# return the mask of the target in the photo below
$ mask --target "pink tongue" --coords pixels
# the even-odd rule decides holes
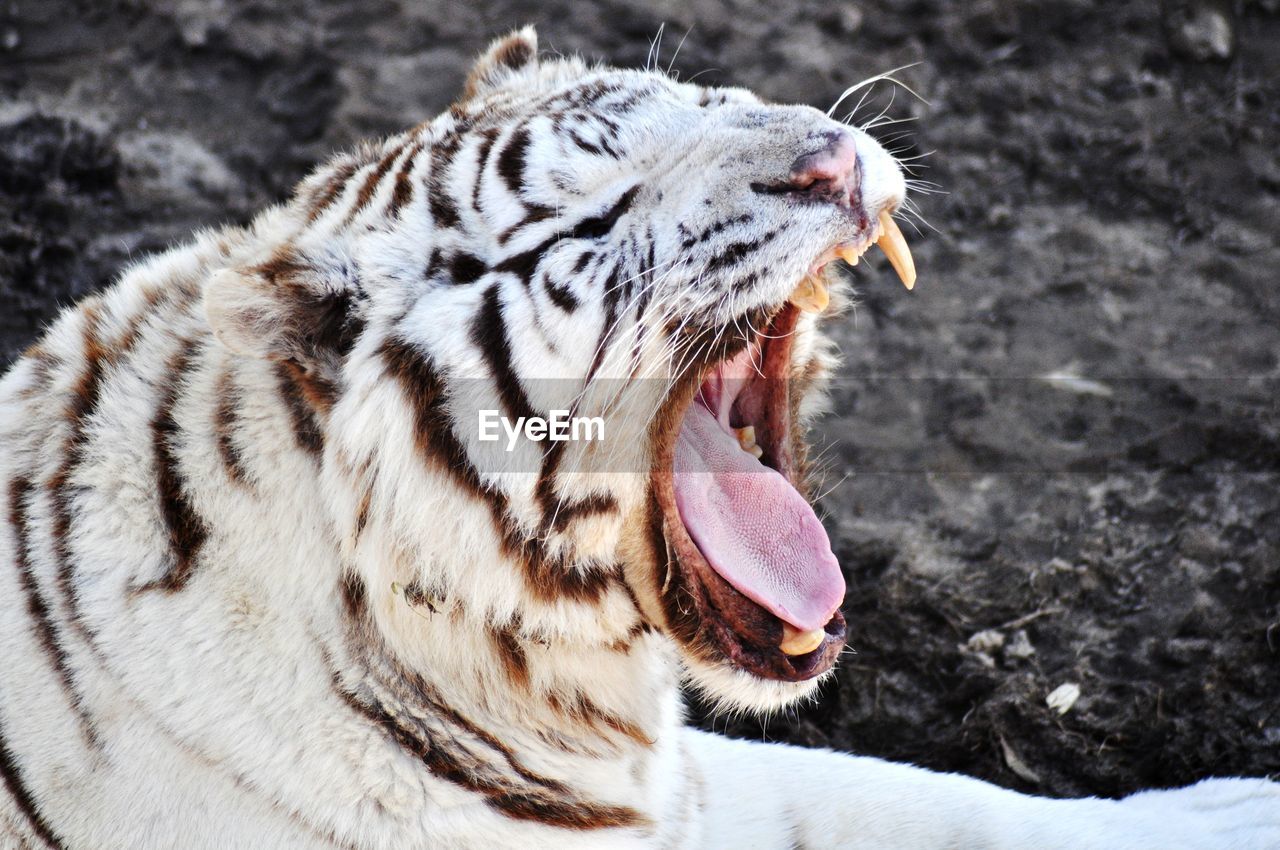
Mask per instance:
[[[680,430],[674,457],[674,493],[679,514],[695,544],[712,568],[738,591],[794,627],[805,631],[825,626],[844,598],[845,583],[824,528],[810,506],[783,476],[740,448],[734,436],[726,432],[701,402],[692,403]]]

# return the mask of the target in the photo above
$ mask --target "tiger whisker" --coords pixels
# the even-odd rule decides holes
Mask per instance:
[[[909,86],[898,79],[894,75],[901,71],[907,70],[923,63],[917,62],[900,66],[885,72],[866,79],[848,88],[842,93],[828,110],[826,115],[831,116],[842,102],[852,94],[866,87],[881,81],[891,82],[907,91],[926,105],[930,105],[928,101],[920,95]]]
[[[656,66],[658,56],[660,52],[661,43],[665,29],[665,22],[661,22],[653,40],[651,41],[648,53],[644,67],[646,71],[652,71]]]
[[[914,122],[920,119],[915,116],[911,116],[900,118],[890,118],[885,114],[892,105],[892,98],[891,103],[886,108],[884,112],[879,116],[861,127],[865,131],[882,127]]]
[[[886,118],[887,115],[892,108],[896,99],[896,90],[891,90],[890,93],[888,103],[871,119],[859,126],[860,130],[867,132],[879,126],[881,121]]]
[[[852,476],[852,472],[846,472],[837,482],[815,497],[814,496],[813,502],[817,503],[822,501],[827,496],[833,492]]]
[[[694,25],[691,24],[682,37],[668,64],[666,71],[668,76],[672,76],[672,69],[680,51],[692,30]]]

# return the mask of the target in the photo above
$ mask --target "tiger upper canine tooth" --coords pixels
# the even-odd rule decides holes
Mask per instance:
[[[810,273],[799,283],[791,294],[788,300],[804,312],[819,313],[825,310],[829,303],[829,293],[824,282]]]
[[[825,631],[821,628],[802,632],[784,621],[783,626],[783,638],[780,644],[781,651],[788,656],[804,655],[818,648],[825,638]]]
[[[881,235],[875,244],[883,251],[908,291],[912,289],[916,280],[916,272],[913,259],[905,239],[899,228],[888,211],[882,211],[879,216]]]

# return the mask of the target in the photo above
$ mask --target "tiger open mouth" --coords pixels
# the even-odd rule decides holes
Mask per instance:
[[[806,447],[796,425],[799,400],[792,391],[794,334],[801,312],[822,312],[828,300],[822,267],[838,257],[852,263],[873,243],[880,244],[909,289],[914,282],[914,268],[900,232],[886,214],[864,241],[828,249],[815,262],[786,303],[745,324],[762,330],[727,347],[667,403],[673,407],[659,434],[654,483],[668,565],[660,591],[669,624],[688,650],[710,662],[724,659],[761,678],[788,681],[808,680],[830,669],[844,644],[846,625],[840,610],[846,585],[826,532],[805,495],[804,470]]]

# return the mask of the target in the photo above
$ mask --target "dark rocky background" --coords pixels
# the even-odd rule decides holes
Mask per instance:
[[[446,106],[487,38],[523,22],[538,23],[544,48],[638,65],[664,22],[660,59],[686,78],[746,85],[771,98],[828,106],[848,84],[896,67],[929,106],[898,91],[889,116],[918,119],[876,131],[910,156],[949,194],[917,198],[932,227],[912,239],[921,274],[916,293],[904,294],[880,259],[857,268],[860,305],[834,326],[846,360],[831,415],[819,430],[831,489],[824,501],[837,551],[849,571],[850,653],[820,703],[767,721],[702,721],[737,734],[826,745],[976,774],[1013,787],[1051,794],[1116,793],[1216,774],[1280,773],[1280,246],[1280,3],[882,0],[855,4],[813,0],[655,2],[304,0],[5,0],[0,3],[0,355],[7,363],[61,306],[108,282],[127,260],[181,241],[193,228],[246,220],[333,149],[425,119]],[[1080,686],[1080,700],[1059,716],[1044,697],[1064,682]],[[894,89],[882,84],[856,120],[874,117]]]

